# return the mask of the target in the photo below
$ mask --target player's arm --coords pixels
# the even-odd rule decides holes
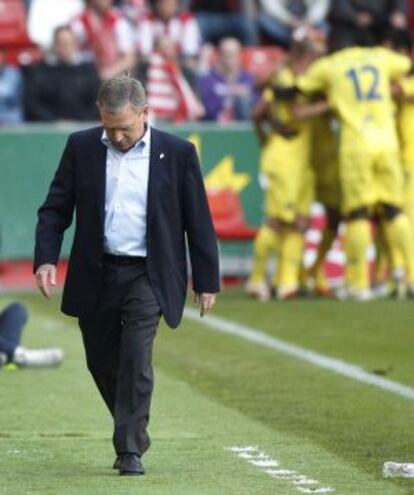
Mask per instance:
[[[315,118],[331,111],[331,108],[329,104],[326,99],[323,99],[318,101],[307,103],[295,103],[292,108],[294,116],[297,121],[303,121]]]

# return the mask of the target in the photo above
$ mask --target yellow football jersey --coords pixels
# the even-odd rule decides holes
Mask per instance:
[[[400,138],[402,162],[405,168],[412,170],[414,169],[414,103],[410,102],[406,102],[402,101],[398,110],[398,129]],[[414,77],[413,76],[403,79],[400,83],[406,96],[414,96]]]
[[[308,93],[320,91],[325,92],[330,102],[340,119],[341,125],[341,148],[363,148],[367,151],[373,150],[379,152],[398,149],[398,139],[396,130],[394,110],[390,87],[391,82],[400,78],[410,70],[411,60],[407,57],[395,53],[382,47],[370,48],[354,47],[345,49],[324,57],[314,63],[306,74],[298,78],[297,85],[302,91]]]
[[[283,100],[277,99],[271,86],[276,85],[284,87],[290,87],[295,86],[296,78],[292,71],[289,67],[283,67],[271,80],[271,85],[264,90],[263,96],[264,100],[268,103],[272,117],[289,126],[298,132],[305,130],[307,131],[308,127],[307,123],[299,122],[295,119],[292,109],[292,104]]]
[[[310,164],[310,127],[308,123],[300,123],[295,120],[291,103],[277,99],[272,88],[275,83],[290,87],[295,84],[295,77],[290,68],[286,67],[278,72],[271,82],[270,86],[264,90],[263,97],[269,106],[271,116],[290,127],[297,132],[297,136],[287,139],[276,132],[272,132],[271,136],[262,150],[260,170],[267,178],[267,189],[265,203],[266,216],[275,217],[289,223],[293,222],[297,216],[306,206],[302,206],[304,183],[308,176],[307,170]]]

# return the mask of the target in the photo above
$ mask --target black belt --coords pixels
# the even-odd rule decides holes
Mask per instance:
[[[115,255],[107,253],[105,253],[103,258],[105,263],[106,262],[114,264],[124,265],[142,263],[146,261],[146,257],[133,256],[121,255]]]

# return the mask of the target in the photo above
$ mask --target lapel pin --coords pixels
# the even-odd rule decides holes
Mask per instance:
[[[160,159],[163,159],[165,156],[165,154],[163,153],[160,154]]]

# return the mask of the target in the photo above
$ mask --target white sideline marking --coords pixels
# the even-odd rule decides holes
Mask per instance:
[[[280,466],[280,462],[272,458],[258,448],[259,447],[231,447],[227,449],[232,452],[238,457],[259,468],[264,473],[269,475],[275,479],[282,480],[293,485],[295,489],[302,493],[316,494],[331,493],[335,492],[334,488],[321,486],[319,481],[309,478],[305,475],[301,474],[296,471],[285,469],[263,469],[272,466]]]
[[[282,340],[276,337],[271,336],[259,330],[215,316],[209,314],[206,318],[200,319],[198,310],[186,308],[184,312],[185,317],[214,330],[229,334],[281,352],[312,364],[320,368],[326,369],[360,382],[376,387],[414,401],[414,388],[399,383],[391,380],[368,373],[361,367],[319,353]]]

